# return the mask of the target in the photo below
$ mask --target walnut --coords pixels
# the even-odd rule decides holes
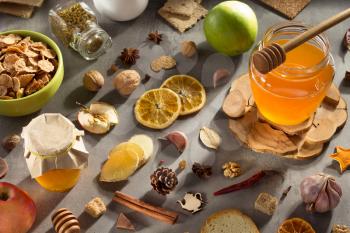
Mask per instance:
[[[234,162],[226,162],[222,167],[225,178],[226,177],[232,178],[237,177],[241,175],[241,172],[240,165]]]
[[[333,224],[332,233],[350,233],[350,229],[349,227],[345,225],[341,225],[335,224],[334,226]]]
[[[181,44],[181,51],[182,55],[189,58],[195,55],[197,51],[197,47],[195,43],[192,41],[183,41]]]
[[[83,84],[86,89],[93,92],[97,92],[104,84],[104,78],[102,74],[99,71],[95,70],[91,70],[86,73],[85,74],[83,78]]]
[[[114,81],[114,86],[121,95],[126,96],[130,95],[139,85],[141,81],[141,78],[139,74],[136,70],[125,70],[115,76]]]
[[[2,145],[4,149],[10,152],[11,151],[19,144],[21,139],[19,135],[15,134],[11,135],[10,135],[4,138],[2,142]]]

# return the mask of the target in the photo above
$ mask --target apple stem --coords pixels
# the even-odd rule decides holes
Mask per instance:
[[[9,195],[5,192],[0,192],[0,200],[3,201],[7,201],[9,199]]]

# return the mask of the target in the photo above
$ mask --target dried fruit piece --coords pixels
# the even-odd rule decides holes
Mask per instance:
[[[116,228],[119,229],[133,231],[135,231],[135,228],[129,219],[122,213],[121,212],[118,216],[116,224]]]
[[[151,32],[148,34],[148,38],[147,39],[154,42],[154,43],[159,44],[160,44],[160,43],[162,40],[162,34],[161,34],[157,31],[153,31],[155,32]]]
[[[134,48],[124,48],[119,57],[125,66],[126,65],[133,65],[135,64],[137,59],[140,58],[139,54],[139,50]]]
[[[331,158],[335,160],[339,163],[341,173],[343,173],[350,165],[350,149],[342,148],[344,147],[337,146],[336,149],[336,153],[330,155]]]
[[[179,115],[181,110],[181,100],[179,96],[173,91],[169,89],[163,88],[156,89],[150,90],[144,93],[137,101],[134,108],[134,113],[137,121],[141,124],[147,127],[155,129],[163,129],[168,127],[175,122]]]
[[[202,84],[198,80],[191,76],[185,75],[174,75],[169,78],[162,83],[161,88],[165,88],[170,89],[176,93],[177,93],[181,100],[182,105],[180,115],[188,115],[197,112],[203,108],[206,102],[206,92]]]
[[[143,149],[137,144],[130,142],[124,142],[120,144],[116,146],[115,146],[109,154],[111,155],[112,154],[116,151],[130,151],[138,156],[139,160],[139,164],[140,166],[144,164],[146,162]]]
[[[176,146],[177,150],[181,153],[184,151],[188,143],[188,141],[187,137],[183,132],[179,131],[174,131],[170,132],[162,138],[159,139],[164,139],[169,141]]]
[[[334,224],[332,228],[332,232],[330,233],[350,233],[350,227],[349,227],[345,225]]]
[[[101,172],[99,180],[105,182],[114,182],[126,180],[136,171],[139,166],[139,158],[136,153],[133,152],[129,150],[130,151],[122,151],[118,150],[114,151],[112,150],[108,160],[106,161],[101,170]]]
[[[3,148],[9,152],[13,150],[20,142],[21,139],[20,136],[16,134],[13,134],[8,136],[3,139],[2,144]]]
[[[178,200],[177,203],[179,203],[183,209],[188,211],[192,213],[193,214],[202,210],[203,208],[204,202],[201,193],[194,193],[196,194],[190,193],[186,193],[183,199],[182,200]]]
[[[231,74],[229,70],[223,68],[216,70],[214,73],[212,78],[213,82],[213,86],[215,89],[218,85],[220,83],[224,80],[228,78],[229,78],[230,74]]]
[[[178,167],[181,171],[182,170],[186,169],[187,164],[186,160],[181,160],[178,165]]]
[[[152,174],[150,178],[151,180],[151,184],[154,190],[158,192],[158,193],[162,195],[166,195],[173,191],[178,183],[178,180],[175,172],[171,171],[173,170],[169,168],[160,167],[162,168],[159,168]]]
[[[83,78],[83,84],[85,88],[89,91],[96,92],[101,89],[104,84],[104,78],[102,74],[99,71],[95,70],[91,70],[87,72],[86,72]]]
[[[108,104],[103,102],[96,102],[91,104],[89,108],[82,106],[82,107],[78,114],[78,121],[82,128],[92,133],[98,134],[102,134],[106,133],[110,130],[111,126],[119,123],[117,112],[114,106]]]
[[[219,134],[213,130],[207,127],[203,127],[200,129],[199,136],[201,141],[206,147],[214,149],[218,149],[218,148],[220,145],[222,140]]]
[[[181,54],[186,57],[190,58],[194,56],[197,52],[197,47],[195,43],[196,42],[190,41],[183,41],[181,44]]]
[[[225,114],[230,117],[235,118],[237,118],[243,116],[245,112],[246,102],[246,101],[244,97],[240,91],[235,89],[230,92],[229,93],[226,97],[223,104],[222,108]]]
[[[225,177],[232,178],[233,178],[237,177],[241,175],[241,168],[239,164],[235,162],[226,162],[222,167],[223,172]]]
[[[8,171],[8,165],[7,163],[4,159],[0,158],[0,179],[5,177]]]
[[[124,70],[115,76],[114,81],[113,79],[114,86],[119,93],[123,96],[127,96],[131,94],[140,84],[141,82],[141,78],[139,74],[136,70]]]
[[[194,163],[192,167],[192,169],[193,173],[199,177],[200,178],[207,178],[211,176],[212,174],[212,168],[211,166],[203,165],[199,164],[201,163]]]
[[[154,144],[152,138],[146,135],[142,134],[138,135],[135,135],[129,139],[129,141],[138,145],[143,149],[144,155],[144,160],[140,162],[142,163],[145,163],[150,159],[153,154],[154,150]]]

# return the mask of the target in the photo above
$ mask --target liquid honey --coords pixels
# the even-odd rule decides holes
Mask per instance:
[[[265,118],[277,124],[286,125],[296,125],[308,119],[316,110],[322,101],[333,79],[334,73],[334,68],[332,64],[327,63],[321,66],[315,66],[322,62],[329,55],[311,43],[305,43],[286,54],[286,59],[285,63],[269,73],[264,75],[254,69],[250,68],[251,86],[255,101],[260,112]],[[288,40],[277,40],[276,42],[280,44],[286,43]],[[312,71],[309,67],[313,67]]]
[[[42,176],[35,178],[38,183],[44,188],[50,191],[57,192],[63,192],[67,191],[73,187],[78,181],[80,176],[80,169],[53,169],[55,170],[50,170],[42,175]]]

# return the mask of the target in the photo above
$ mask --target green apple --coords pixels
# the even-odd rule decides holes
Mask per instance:
[[[204,33],[209,44],[216,50],[221,53],[231,56],[239,55],[248,50],[249,50],[254,43],[256,39],[258,28],[257,18],[254,12],[247,4],[237,1],[224,1],[210,10],[204,21]]]

